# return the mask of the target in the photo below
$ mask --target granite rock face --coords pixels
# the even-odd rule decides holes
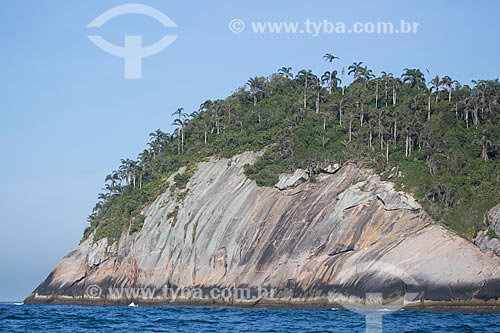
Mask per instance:
[[[499,204],[488,211],[486,215],[486,223],[492,231],[493,230],[500,238],[500,204]]]
[[[497,238],[500,238],[500,205],[497,205],[489,210],[485,215],[484,223],[485,223],[487,227],[497,235],[497,237],[492,237],[488,230],[479,231],[474,240],[474,244],[476,244],[482,252],[492,253],[500,257],[500,240]]]
[[[488,231],[487,230],[483,230],[483,231],[478,232],[477,236],[474,238],[474,242],[482,252],[488,252],[493,253],[498,256],[500,256],[500,242],[497,238],[491,237],[488,235]]]
[[[166,192],[142,212],[146,217],[142,231],[130,235],[125,233],[117,243],[109,245],[106,239],[94,242],[91,236],[65,257],[28,298],[26,302],[42,302],[60,300],[71,302],[89,298],[89,287],[98,286],[101,292],[90,297],[91,301],[122,299],[142,299],[140,295],[113,295],[110,288],[154,288],[154,297],[166,302],[172,299],[157,291],[166,286],[209,289],[243,287],[255,290],[260,287],[272,288],[275,292],[272,299],[284,302],[327,302],[331,293],[341,293],[363,298],[366,292],[383,292],[387,298],[399,296],[405,289],[418,293],[418,299],[433,300],[452,300],[491,299],[500,296],[500,265],[497,257],[480,251],[475,245],[437,225],[410,195],[395,191],[391,184],[380,180],[380,176],[353,163],[345,164],[333,174],[319,174],[316,183],[297,181],[302,176],[289,179],[280,188],[261,188],[245,177],[243,166],[256,160],[256,153],[243,153],[230,159],[214,159],[201,163],[187,185],[187,194]],[[176,223],[170,213],[178,207]],[[199,302],[195,296],[188,301]]]
[[[280,190],[284,190],[288,189],[293,188],[305,182],[309,179],[309,175],[305,170],[301,169],[297,169],[294,173],[290,175],[288,174],[281,174],[279,178],[279,182],[274,186]]]

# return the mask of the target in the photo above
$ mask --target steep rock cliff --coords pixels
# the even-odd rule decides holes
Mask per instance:
[[[411,290],[422,300],[492,299],[500,295],[500,262],[498,257],[480,251],[476,246],[436,224],[410,195],[397,192],[390,183],[381,181],[378,175],[353,163],[343,165],[333,173],[322,173],[316,183],[304,182],[295,187],[261,188],[243,174],[243,165],[254,162],[257,153],[244,153],[229,159],[213,159],[199,164],[184,193],[168,190],[142,212],[146,217],[142,231],[131,235],[125,233],[117,243],[111,245],[104,239],[94,242],[91,236],[66,256],[27,300],[32,302],[57,301],[75,302],[79,300],[102,302],[125,298],[140,300],[140,296],[116,296],[109,292],[110,288],[154,288],[156,301],[172,300],[159,291],[166,286],[210,289],[214,287],[246,287],[253,290],[262,287],[275,289],[274,302],[326,302],[333,291],[361,297],[368,291],[382,291],[386,297],[394,297]],[[99,294],[88,295],[89,287],[99,287]]]

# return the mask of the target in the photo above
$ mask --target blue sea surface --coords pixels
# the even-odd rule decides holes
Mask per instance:
[[[365,332],[365,316],[347,310],[253,309],[185,307],[118,307],[54,305],[17,305],[13,303],[0,303],[0,332],[177,332]],[[383,316],[383,332],[500,332],[500,314],[412,311],[398,311]]]

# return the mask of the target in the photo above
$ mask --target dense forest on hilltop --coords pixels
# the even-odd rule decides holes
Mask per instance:
[[[174,133],[166,133],[158,129],[151,134],[148,146],[135,160],[123,159],[118,169],[107,176],[104,190],[88,219],[90,225],[85,231],[83,240],[95,231],[94,241],[108,236],[111,241],[118,239],[123,231],[131,233],[141,230],[144,219],[140,211],[170,187],[166,179],[182,166],[187,166],[186,171],[175,176],[175,187],[184,189],[198,162],[212,156],[230,157],[240,152],[266,150],[253,166],[246,166],[245,173],[260,186],[273,186],[278,180],[279,174],[301,168],[308,170],[313,183],[322,163],[354,160],[375,170],[402,190],[412,192],[425,209],[437,220],[449,228],[470,239],[482,228],[483,213],[500,201],[500,84],[498,80],[478,80],[469,85],[460,83],[447,76],[436,76],[427,81],[422,70],[406,68],[400,77],[383,71],[378,77],[361,61],[335,71],[336,57],[328,53],[324,57],[329,68],[324,74],[317,76],[309,70],[301,70],[294,74],[291,67],[284,67],[267,77],[254,77],[224,100],[204,101],[198,110],[189,113],[181,108],[174,112]],[[172,195],[182,196],[187,193],[170,188]],[[354,78],[349,86],[344,83],[347,77]]]

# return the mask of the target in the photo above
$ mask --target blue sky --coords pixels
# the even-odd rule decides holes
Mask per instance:
[[[96,200],[106,174],[117,167],[120,158],[134,158],[145,146],[150,132],[157,128],[169,131],[173,113],[179,106],[193,112],[204,100],[225,97],[252,76],[269,74],[283,66],[292,66],[295,72],[304,67],[321,74],[329,67],[321,58],[327,51],[339,56],[336,67],[347,66],[355,61],[362,61],[377,73],[385,69],[399,76],[405,67],[427,69],[432,74],[448,75],[465,83],[478,78],[498,78],[500,73],[498,36],[500,32],[497,16],[500,11],[500,2],[494,0],[445,2],[401,1],[345,1],[317,0],[313,2],[268,0],[240,1],[146,0],[137,2],[154,7],[169,16],[179,27],[168,29],[153,19],[142,15],[126,15],[115,18],[97,30],[86,27],[93,19],[108,9],[129,2],[110,0],[69,1],[65,0],[2,0],[0,14],[0,143],[2,184],[0,194],[0,300],[21,300],[43,280],[60,259],[77,245],[86,225],[85,220]],[[398,24],[401,19],[420,23],[417,34],[321,34],[316,37],[306,34],[254,34],[250,22],[303,22],[308,19],[318,22],[325,20],[344,23],[390,21]],[[164,51],[143,60],[143,77],[139,80],[124,80],[124,60],[104,52],[88,40],[87,35],[98,33],[114,44],[123,45],[124,35],[143,35],[143,45],[153,44],[167,34],[177,35],[178,39]],[[228,23],[237,17],[246,23],[246,30],[236,35],[228,29]]]

